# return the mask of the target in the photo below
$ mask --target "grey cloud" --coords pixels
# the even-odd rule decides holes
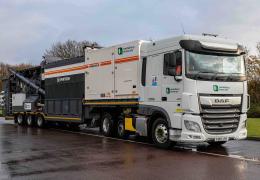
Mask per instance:
[[[124,0],[99,0],[91,1],[79,0],[75,1],[67,0],[60,1],[44,0],[4,0],[0,2],[0,61],[11,63],[15,63],[28,62],[38,64],[45,49],[50,47],[54,43],[58,41],[64,41],[68,39],[97,41],[106,46],[127,41],[138,39],[158,39],[178,35],[182,33],[181,24],[182,23],[187,33],[196,34],[200,34],[204,32],[211,32],[243,42],[255,52],[255,43],[260,40],[259,36],[260,32],[260,22],[258,9],[260,2],[253,0],[245,1],[239,0],[237,1],[225,0],[225,3],[218,1],[199,0],[195,1],[145,0],[136,1]]]

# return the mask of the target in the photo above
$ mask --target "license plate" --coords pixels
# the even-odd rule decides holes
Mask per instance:
[[[216,143],[217,142],[222,141],[228,141],[230,139],[227,137],[219,137],[215,138]]]

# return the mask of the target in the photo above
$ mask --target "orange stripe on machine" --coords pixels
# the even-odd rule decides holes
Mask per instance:
[[[112,64],[112,61],[110,60],[108,61],[104,61],[100,63],[100,66],[103,66]]]
[[[78,66],[70,68],[57,70],[46,72],[45,71],[44,75],[50,75],[60,73],[69,72],[78,70],[82,70],[88,68],[89,65],[81,65],[83,66]]]
[[[91,63],[93,64],[89,64],[88,67],[95,67],[99,66],[99,63]]]
[[[139,56],[133,56],[131,57],[123,58],[119,59],[116,59],[115,62],[116,64],[120,63],[124,63],[128,62],[135,61],[139,60]]]
[[[44,73],[45,77],[47,75],[51,75],[56,74],[68,72],[80,70],[84,70],[85,69],[94,67],[110,65],[112,64],[112,60],[106,60],[108,61],[103,61],[99,63],[95,63],[83,65],[70,68],[57,70],[49,71]],[[117,59],[114,61],[116,64],[123,63],[125,63],[139,60],[139,56],[132,56],[130,57],[129,57]]]

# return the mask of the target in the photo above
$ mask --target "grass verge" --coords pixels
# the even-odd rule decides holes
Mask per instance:
[[[248,138],[259,138],[260,141],[260,118],[248,118],[247,122]]]

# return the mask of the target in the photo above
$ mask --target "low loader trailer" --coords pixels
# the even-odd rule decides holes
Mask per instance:
[[[184,35],[157,41],[134,41],[109,47],[97,49],[85,48],[85,57],[79,57],[52,62],[46,62],[35,69],[22,72],[16,72],[12,70],[8,83],[6,92],[9,98],[8,115],[13,115],[18,124],[36,125],[41,128],[48,122],[57,122],[73,126],[85,124],[89,127],[100,127],[100,131],[106,136],[117,136],[124,139],[133,134],[149,137],[157,146],[166,148],[177,142],[206,142],[216,145],[220,145],[230,140],[243,139],[247,137],[246,122],[249,105],[249,96],[247,92],[247,81],[245,67],[244,51],[241,45],[233,41],[216,37],[205,36]],[[37,86],[32,79],[34,75],[38,81]]]

